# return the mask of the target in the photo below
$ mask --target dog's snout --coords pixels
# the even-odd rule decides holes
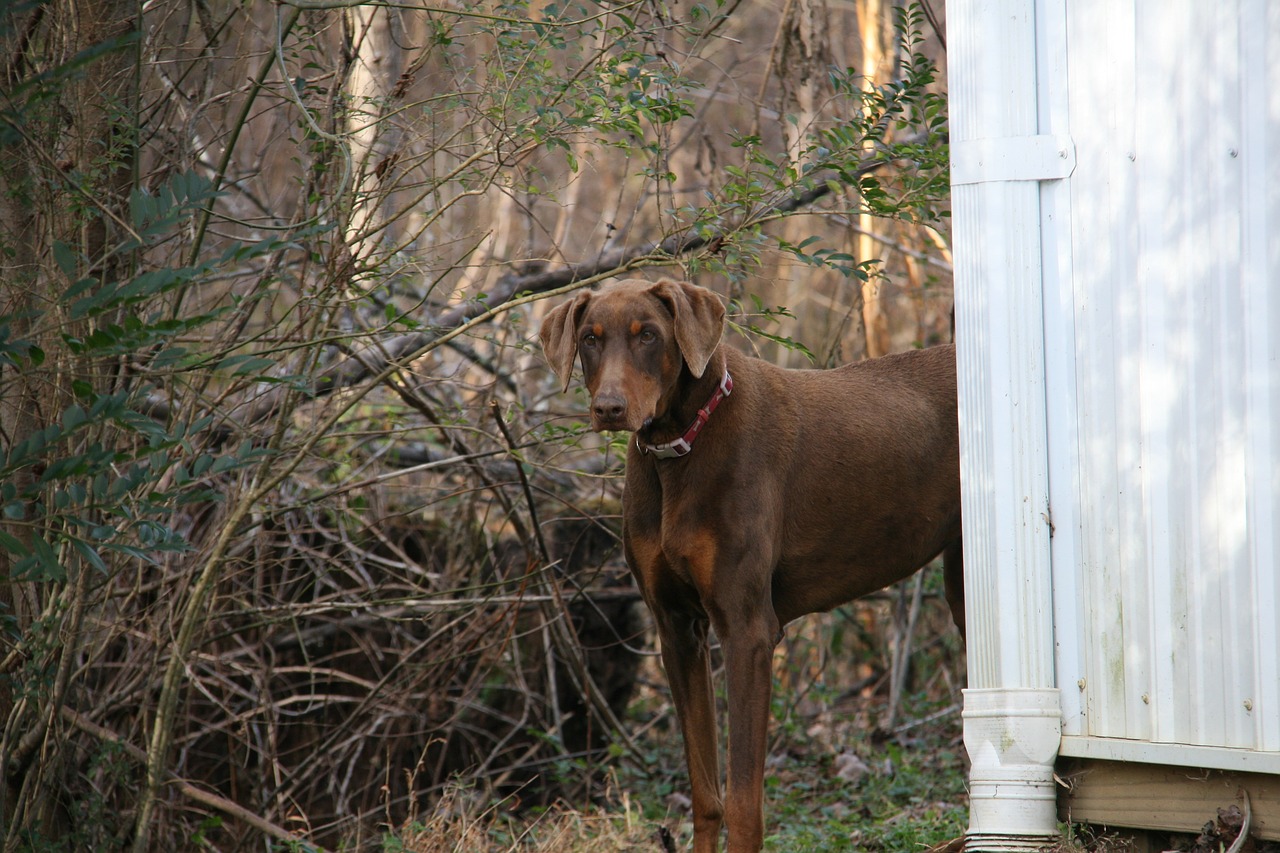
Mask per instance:
[[[627,404],[625,399],[622,395],[613,393],[600,393],[592,400],[592,413],[599,428],[610,428],[610,426],[624,421],[627,410]]]

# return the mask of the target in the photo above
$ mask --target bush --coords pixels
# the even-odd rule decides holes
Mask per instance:
[[[631,752],[624,717],[645,647],[643,618],[616,555],[618,444],[589,434],[529,348],[540,299],[611,276],[663,266],[721,288],[754,340],[800,345],[790,310],[754,285],[781,258],[807,272],[803,291],[853,304],[878,267],[842,249],[848,218],[866,213],[914,223],[945,214],[945,124],[915,11],[902,16],[903,74],[877,87],[840,68],[819,81],[823,110],[710,141],[710,129],[741,123],[711,110],[709,78],[723,34],[757,26],[734,7],[697,5],[680,21],[660,5],[468,3],[449,11],[254,3],[138,4],[97,0],[85,6],[16,2],[0,14],[8,73],[0,114],[0,437],[0,692],[5,848],[166,849],[251,843],[365,844],[461,779],[487,796],[516,796],[523,805],[600,795],[603,765]],[[824,362],[844,346],[838,323],[812,351]],[[728,158],[709,171],[689,156],[698,145],[707,158]]]

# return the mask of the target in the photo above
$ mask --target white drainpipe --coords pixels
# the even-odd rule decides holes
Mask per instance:
[[[1052,774],[1061,734],[1061,711],[1054,670],[1043,314],[1042,189],[1071,174],[1075,154],[1064,127],[1054,127],[1055,75],[1064,71],[1056,37],[1065,32],[1064,0],[1008,1],[950,0],[947,4],[956,322],[966,583],[968,682],[964,697],[964,740],[971,759],[969,851],[1041,850],[1056,838],[1056,791]]]
[[[1009,851],[1040,850],[1056,840],[1056,792],[1053,769],[1061,736],[1059,696],[1057,689],[966,689],[964,699],[964,741],[971,758],[970,781],[970,821],[965,851]]]

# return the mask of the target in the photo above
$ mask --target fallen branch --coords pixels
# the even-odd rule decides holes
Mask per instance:
[[[236,803],[217,794],[197,787],[181,779],[174,777],[169,781],[184,797],[216,810],[292,847],[326,853],[325,849],[302,838]],[[103,741],[118,747],[126,754],[143,765],[147,765],[147,755],[144,750],[109,730],[93,722],[74,710],[64,706],[61,710],[61,716],[77,728]]]
[[[209,427],[218,446],[230,440],[233,433],[259,424],[277,413],[289,396],[301,392],[307,399],[317,399],[389,372],[391,368],[413,361],[467,329],[489,321],[512,308],[545,297],[570,292],[594,282],[640,268],[667,265],[692,252],[721,244],[736,228],[731,226],[717,229],[686,229],[661,239],[632,246],[622,245],[600,253],[594,260],[531,272],[518,269],[503,274],[481,299],[469,299],[441,312],[418,331],[374,340],[322,370],[308,388],[275,384],[251,400],[235,424],[221,423]],[[881,155],[863,160],[855,171],[840,170],[817,176],[811,186],[757,212],[751,221],[767,221],[810,206],[832,193],[836,186],[853,184],[860,178],[891,163]],[[148,399],[148,414],[160,420],[169,417],[172,401],[159,394]]]

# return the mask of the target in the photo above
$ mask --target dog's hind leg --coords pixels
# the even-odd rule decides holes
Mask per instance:
[[[732,853],[755,853],[762,848],[764,829],[763,804],[763,785],[772,684],[772,658],[779,627],[766,603],[755,608],[741,610],[730,618],[712,620],[724,654],[729,706],[729,751],[725,805],[729,834],[728,850]]]
[[[965,633],[965,607],[962,540],[957,539],[945,548],[943,552],[945,595],[955,623],[963,637]]]

